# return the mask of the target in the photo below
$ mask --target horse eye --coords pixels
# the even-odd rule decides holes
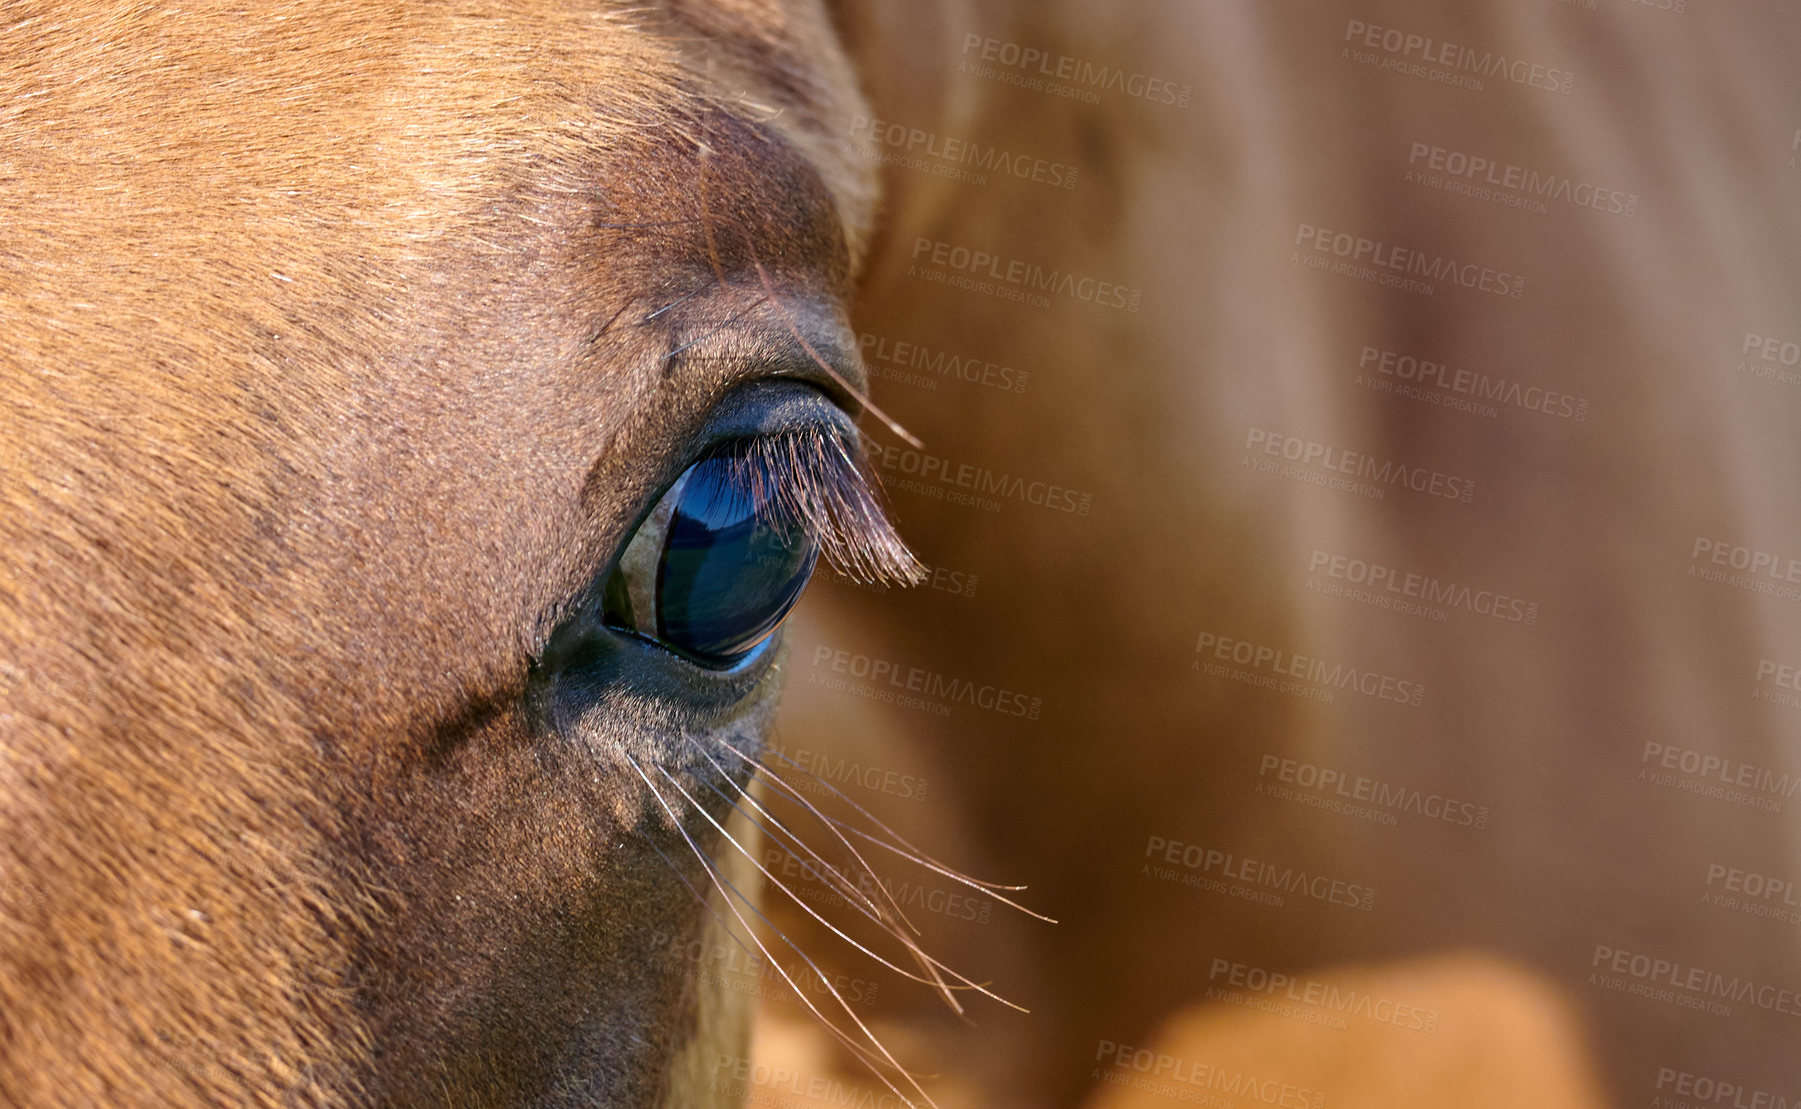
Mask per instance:
[[[633,534],[605,586],[602,601],[604,622],[656,641],[705,666],[724,669],[740,661],[771,636],[804,591],[820,549],[804,523],[770,502],[768,475],[757,475],[741,454],[728,451],[697,461],[675,481]]]

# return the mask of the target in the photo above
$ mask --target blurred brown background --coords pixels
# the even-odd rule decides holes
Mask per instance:
[[[933,586],[887,596],[822,581],[796,619],[779,746],[922,847],[984,878],[1020,883],[1054,927],[975,899],[940,876],[886,861],[934,952],[1032,1010],[1027,1017],[978,1000],[972,1024],[830,937],[772,892],[772,916],[832,973],[875,989],[862,1010],[945,1106],[1786,1105],[1801,1099],[1801,850],[1794,792],[1801,781],[1801,525],[1801,365],[1801,8],[1773,1],[1177,2],[838,4],[873,110],[842,139],[884,163],[889,209],[856,316],[878,401],[927,444],[916,453],[867,421],[902,530],[939,574]],[[753,1104],[899,1104],[770,988],[755,1067],[740,1067]]]

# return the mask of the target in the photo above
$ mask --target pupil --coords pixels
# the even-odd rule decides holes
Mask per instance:
[[[744,654],[772,633],[803,592],[819,551],[804,526],[780,513],[763,512],[741,481],[733,481],[733,459],[714,457],[695,463],[669,521],[658,577],[658,621],[662,639],[686,652],[715,661],[729,661]]]

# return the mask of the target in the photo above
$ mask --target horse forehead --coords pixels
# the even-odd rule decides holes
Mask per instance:
[[[179,258],[227,245],[238,259],[354,252],[399,259],[529,193],[542,205],[619,182],[647,216],[657,214],[660,195],[694,187],[695,172],[673,164],[675,150],[709,150],[721,115],[753,124],[769,139],[760,158],[739,158],[713,185],[756,187],[765,197],[791,191],[793,164],[776,155],[785,146],[821,185],[855,252],[873,208],[874,176],[833,138],[862,104],[818,12],[785,0],[635,7],[609,2],[513,0],[472,12],[450,4],[315,0],[302,6],[197,4],[158,11],[85,1],[33,10],[27,3],[0,33],[0,120],[16,138],[8,171],[47,185],[18,216],[47,230],[77,231],[101,252],[146,246]]]
[[[0,261],[0,372],[16,407],[40,413],[96,399],[132,418],[113,421],[116,435],[205,440],[209,423],[237,420],[230,404],[201,411],[164,393],[192,394],[204,382],[242,396],[244,381],[284,419],[317,397],[344,396],[381,364],[404,367],[443,351],[472,364],[555,366],[579,356],[589,316],[621,300],[665,296],[682,269],[709,279],[720,261],[804,273],[841,291],[871,206],[868,169],[825,137],[860,101],[822,27],[774,1],[696,36],[693,12],[572,1],[496,3],[476,15],[458,5],[315,0],[301,7],[193,4],[174,11],[83,0],[34,15],[27,4],[0,31],[0,173],[19,183],[0,197],[8,233]],[[34,367],[77,369],[51,391]],[[696,6],[723,19],[727,3]],[[305,366],[308,394],[288,365]]]

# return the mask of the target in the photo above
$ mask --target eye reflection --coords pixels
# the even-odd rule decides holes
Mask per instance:
[[[743,659],[774,632],[804,591],[820,549],[804,523],[765,499],[772,482],[756,479],[742,452],[726,451],[696,462],[672,485],[633,536],[605,588],[603,600],[606,621],[662,643],[706,666],[727,667]]]

